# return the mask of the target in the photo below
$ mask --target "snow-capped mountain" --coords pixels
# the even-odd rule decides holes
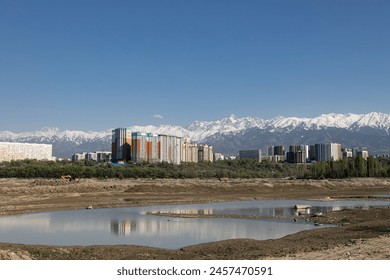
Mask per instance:
[[[46,127],[40,130],[31,132],[13,133],[14,132],[4,131],[0,132],[0,139],[3,141],[11,141],[22,140],[23,142],[34,141],[45,142],[49,142],[54,139],[58,139],[75,142],[77,144],[81,144],[87,141],[93,141],[100,138],[104,138],[112,134],[110,130],[99,132],[87,131],[89,132],[77,131],[73,131],[69,130],[61,131],[57,128],[48,128]]]
[[[279,116],[269,120],[265,120],[251,117],[239,118],[234,115],[232,115],[224,119],[212,122],[207,121],[203,122],[196,121],[187,128],[188,130],[193,132],[195,137],[197,136],[201,139],[216,133],[222,133],[240,131],[250,128],[266,129],[272,131],[279,131],[294,130],[298,128],[308,130],[312,129],[333,128],[342,128],[352,130],[362,127],[369,127],[382,129],[389,132],[390,124],[390,114],[378,113],[373,112],[368,114],[323,114],[317,117],[313,118],[285,117]],[[203,137],[198,136],[203,135]]]
[[[349,147],[366,146],[373,152],[389,151],[390,145],[390,114],[373,112],[366,114],[324,114],[314,118],[285,117],[279,116],[268,120],[252,117],[239,117],[232,115],[217,121],[196,121],[186,127],[168,125],[154,126],[133,126],[129,127],[132,131],[149,132],[172,135],[183,137],[189,137],[192,141],[208,143],[214,145],[214,151],[231,154],[236,153],[241,149],[250,149],[254,148],[264,149],[269,145],[311,144],[326,141],[337,142]],[[42,143],[48,143],[53,144],[53,155],[59,157],[68,157],[76,152],[102,150],[110,150],[111,134],[111,129],[99,132],[87,131],[89,132],[67,130],[63,132],[56,128],[43,128],[42,130],[31,132],[15,133],[7,131],[0,131],[0,141]]]

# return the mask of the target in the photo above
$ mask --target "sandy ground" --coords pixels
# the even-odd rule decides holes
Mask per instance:
[[[375,195],[390,194],[390,179],[316,180],[248,179],[196,180],[103,180],[87,179],[76,182],[66,182],[59,180],[0,179],[0,215],[5,215],[63,209],[84,209],[90,206],[94,208],[111,207],[123,207],[158,204],[197,203],[223,201],[274,199],[376,199]],[[362,259],[390,259],[390,208],[370,208],[349,210],[326,213],[320,217],[299,217],[322,223],[331,223],[339,226],[332,228],[324,228],[296,233],[276,240],[261,240],[237,239],[196,245],[175,250],[126,245],[116,246],[49,246],[0,243],[0,259]]]

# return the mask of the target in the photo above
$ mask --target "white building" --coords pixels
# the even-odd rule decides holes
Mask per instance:
[[[87,159],[87,153],[85,152],[81,153],[76,153],[72,155],[72,161],[78,161]]]
[[[0,142],[0,161],[22,160],[26,159],[43,160],[53,160],[52,151],[52,144],[44,144],[22,143],[4,142]]]
[[[182,144],[183,138],[174,136],[160,134],[158,137],[159,137],[159,162],[165,162],[169,163],[180,164],[182,156],[181,154],[182,152]]]

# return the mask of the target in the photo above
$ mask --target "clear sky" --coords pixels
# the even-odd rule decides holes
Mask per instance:
[[[57,127],[61,129],[100,130],[130,125],[167,124],[187,125],[195,120],[216,120],[230,115],[259,117],[267,119],[279,115],[288,116],[313,117],[325,113],[365,113],[373,111],[390,113],[390,1],[364,0],[105,0],[0,0],[0,130],[30,131],[46,127]]]

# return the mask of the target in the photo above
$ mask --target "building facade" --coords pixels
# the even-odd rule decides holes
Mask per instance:
[[[165,162],[169,163],[180,164],[182,157],[182,144],[183,138],[174,136],[166,135],[160,135],[158,136],[159,140],[158,148],[159,152],[159,162]]]
[[[239,151],[239,158],[242,159],[255,159],[257,161],[261,162],[261,150],[243,150]]]
[[[198,147],[198,161],[208,161],[213,162],[214,158],[213,157],[213,150],[212,146],[206,145],[208,144],[200,144]]]
[[[22,160],[26,159],[43,160],[53,160],[52,151],[52,145],[50,144],[21,143],[7,142],[0,142],[0,161]]]
[[[335,143],[321,143],[319,144],[315,144],[314,147],[315,160],[318,161],[337,161],[342,159],[341,144]]]
[[[198,149],[198,144],[194,143],[190,143],[189,139],[187,138],[185,138],[182,145],[182,157],[181,161],[184,162],[198,162],[198,154],[199,156]]]
[[[131,145],[132,143],[131,132],[129,129],[125,128],[118,128],[114,130],[112,130],[112,161],[115,162],[126,162],[130,160],[131,160],[131,150],[132,152]]]
[[[147,161],[148,160],[147,153],[147,134],[145,133],[138,132],[134,132],[131,134],[132,138],[132,155],[131,160],[136,163],[142,163]]]
[[[287,152],[286,160],[290,163],[306,163],[308,159],[309,155],[309,146],[307,145],[292,145],[290,146],[289,147],[289,152]]]
[[[158,134],[137,132],[132,132],[132,155],[131,160],[136,163],[141,163],[146,162],[151,163],[155,163],[159,162],[159,139]]]

